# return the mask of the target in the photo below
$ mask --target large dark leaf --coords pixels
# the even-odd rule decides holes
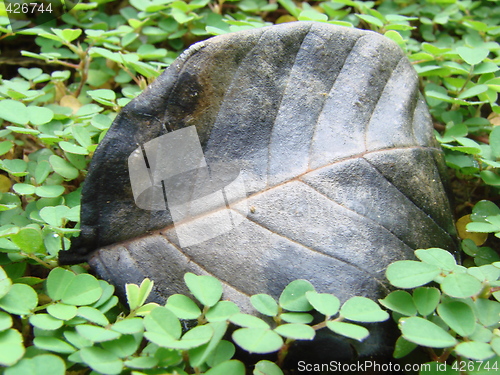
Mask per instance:
[[[433,137],[431,120],[424,102],[419,93],[416,73],[397,45],[378,34],[320,23],[297,22],[220,36],[194,45],[170,66],[145,92],[123,109],[96,152],[83,191],[82,234],[67,254],[61,254],[62,263],[88,259],[99,274],[122,288],[125,282],[138,282],[145,277],[154,278],[159,301],[172,293],[185,292],[183,277],[185,272],[214,275],[224,283],[226,298],[248,307],[248,295],[265,292],[277,296],[290,281],[300,278],[307,279],[321,292],[332,292],[342,300],[354,295],[377,297],[384,288],[384,269],[392,261],[413,257],[413,249],[431,247],[455,248],[452,217],[442,180],[445,174],[442,154]],[[183,152],[169,136],[195,130],[190,137],[201,142],[203,162],[194,174],[167,178],[135,202],[129,175],[129,157],[136,151],[136,161],[147,160],[145,176],[155,173],[155,165],[174,159],[173,165],[188,166]],[[169,209],[155,210],[141,209],[173,194],[180,204],[210,194],[239,179],[244,181],[244,199],[225,199],[227,207],[200,208],[193,219],[173,220]],[[209,230],[212,218],[216,235],[183,242],[179,235],[182,225]],[[231,229],[220,230],[218,216],[223,209],[229,209],[232,221]],[[178,154],[155,154],[147,150],[155,142],[167,145]],[[210,178],[217,170],[222,171],[220,179]],[[198,172],[208,184],[204,192]],[[136,179],[137,185],[148,184],[148,179]]]

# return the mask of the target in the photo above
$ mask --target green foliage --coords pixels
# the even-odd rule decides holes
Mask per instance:
[[[464,261],[458,265],[453,256],[439,249],[417,250],[418,261],[395,262],[387,271],[388,280],[398,289],[380,301],[399,323],[402,333],[393,355],[400,359],[419,345],[431,348],[431,359],[443,361],[450,356],[482,361],[493,370],[500,352],[498,332],[500,258],[495,237],[500,237],[500,209],[491,200],[498,196],[500,185],[500,108],[497,102],[500,89],[499,56],[500,8],[494,1],[450,0],[323,1],[205,0],[130,0],[120,3],[100,0],[79,4],[60,18],[39,26],[13,32],[0,8],[0,40],[19,49],[31,67],[19,67],[15,76],[4,75],[0,81],[0,360],[6,374],[62,374],[67,369],[91,368],[95,373],[114,374],[131,371],[138,375],[163,370],[186,374],[191,367],[207,374],[244,374],[244,365],[233,359],[235,344],[224,339],[228,323],[238,326],[231,339],[245,350],[257,353],[278,352],[279,365],[293,340],[311,340],[319,328],[359,341],[367,337],[369,330],[355,323],[382,321],[388,317],[374,302],[356,296],[342,304],[335,296],[317,292],[306,280],[297,280],[286,287],[278,301],[266,294],[251,296],[251,303],[261,317],[244,314],[231,301],[220,301],[222,288],[215,278],[186,274],[186,283],[194,298],[174,294],[163,307],[146,302],[154,284],[150,281],[125,287],[129,310],[120,306],[111,285],[86,273],[84,267],[57,268],[57,253],[69,248],[71,238],[79,234],[81,184],[95,150],[121,108],[140,93],[191,43],[216,35],[302,19],[373,30],[395,41],[406,53],[417,71],[451,175],[457,217],[466,217],[460,232]],[[282,374],[278,364],[263,360],[254,367],[253,374]],[[195,321],[195,328],[183,332],[178,319]],[[461,372],[478,373],[477,363],[469,360]],[[313,314],[325,317],[318,324]],[[483,247],[489,232],[494,234]]]
[[[412,294],[402,290],[394,291],[379,301],[383,306],[393,311],[393,316],[398,322],[402,334],[396,345],[395,356],[400,357],[412,351],[417,346],[408,344],[411,343],[430,348],[444,348],[439,356],[432,351],[434,360],[444,361],[451,355],[476,361],[492,359],[497,360],[500,355],[498,344],[498,332],[500,309],[500,295],[495,295],[500,284],[500,262],[467,268],[457,264],[453,256],[447,250],[432,248],[425,250],[416,250],[415,254],[420,261],[400,261],[390,264],[386,273],[390,282],[397,287],[413,289]],[[422,286],[434,281],[440,288]],[[426,265],[427,269],[418,266]],[[492,295],[496,300],[489,299]]]
[[[338,299],[330,294],[318,294],[310,283],[300,279],[290,283],[281,295],[279,304],[270,296],[259,295],[251,301],[272,301],[280,307],[267,322],[259,317],[242,313],[233,302],[221,301],[222,289],[221,282],[210,276],[185,275],[185,280],[195,300],[183,295],[172,295],[164,306],[146,302],[153,287],[153,282],[146,278],[140,285],[127,284],[128,314],[118,307],[118,300],[111,285],[79,269],[71,270],[56,267],[49,273],[43,287],[36,291],[30,285],[13,282],[0,267],[4,294],[0,301],[0,349],[0,364],[10,366],[8,374],[44,374],[47,368],[36,364],[46,360],[53,374],[64,374],[66,370],[76,370],[82,366],[88,366],[97,373],[111,375],[134,370],[147,371],[152,368],[184,374],[192,367],[197,373],[216,374],[245,374],[245,366],[232,358],[235,352],[234,344],[224,339],[230,322],[238,327],[231,336],[235,343],[251,353],[269,353],[280,351],[278,362],[282,363],[288,347],[296,340],[313,340],[317,330],[327,327],[341,335],[361,340],[369,336],[366,328],[342,321],[376,322],[385,320],[389,317],[375,302],[361,297],[354,297],[344,303],[339,312]],[[288,323],[281,317],[288,313],[284,306],[291,301],[295,312],[304,315],[312,309],[308,298],[329,308],[326,318],[313,326],[302,323]],[[283,374],[276,364],[262,360],[256,365],[255,373]],[[27,354],[22,335],[13,328],[13,324],[22,324],[24,335],[32,335],[36,355]],[[180,322],[188,317],[198,323],[185,332]]]

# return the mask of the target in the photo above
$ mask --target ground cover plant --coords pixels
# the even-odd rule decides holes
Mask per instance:
[[[29,24],[30,20],[17,20],[13,30],[0,2],[1,77],[0,86],[0,325],[0,366],[4,374],[63,374],[67,372],[103,374],[142,374],[169,373],[244,374],[246,366],[232,357],[237,346],[254,353],[278,352],[276,362],[262,361],[248,371],[258,374],[278,374],[292,340],[312,340],[318,329],[327,329],[355,340],[363,340],[370,331],[355,323],[368,323],[389,319],[388,309],[402,331],[393,356],[411,362],[415,347],[426,348],[432,366],[446,365],[448,373],[490,374],[497,372],[500,353],[500,259],[499,255],[500,211],[497,204],[500,181],[500,108],[497,102],[500,89],[499,63],[500,5],[495,1],[420,0],[360,1],[343,0],[296,2],[290,0],[194,1],[151,0],[107,1],[82,2],[59,18],[38,26]],[[341,305],[334,295],[315,293],[313,285],[302,279],[287,286],[278,302],[266,295],[252,296],[252,303],[263,319],[239,313],[238,306],[221,300],[221,286],[216,279],[187,274],[185,280],[193,296],[171,296],[165,307],[145,303],[153,283],[127,286],[127,303],[121,306],[111,285],[90,275],[86,266],[57,267],[57,253],[69,247],[71,238],[79,234],[80,189],[93,153],[119,110],[138,94],[189,45],[214,35],[297,20],[311,20],[374,30],[394,40],[406,52],[417,71],[450,172],[452,192],[463,252],[455,257],[442,249],[416,250],[417,261],[398,261],[387,268],[388,281],[398,289],[377,303],[357,296]],[[183,333],[179,319],[193,319],[196,327]],[[223,338],[229,323],[238,327],[229,342]],[[323,323],[311,324],[313,310],[325,316]]]

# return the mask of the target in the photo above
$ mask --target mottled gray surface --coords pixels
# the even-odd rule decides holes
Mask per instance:
[[[375,33],[312,22],[297,22],[220,36],[195,45],[169,67],[145,92],[123,109],[96,152],[83,191],[82,234],[62,261],[67,263],[87,258],[100,276],[109,279],[121,289],[126,282],[139,283],[145,276],[155,279],[155,298],[161,302],[171,293],[186,292],[182,279],[185,272],[214,275],[225,284],[225,297],[249,310],[248,294],[269,293],[277,297],[288,282],[301,278],[311,281],[318,291],[335,293],[342,301],[355,294],[376,298],[386,293],[384,270],[392,261],[412,257],[415,248],[436,247],[455,249],[455,235],[449,203],[443,186],[444,164],[440,150],[433,137],[431,120],[418,89],[417,75],[403,53],[395,43]],[[200,244],[184,248],[179,247],[169,212],[140,210],[133,202],[126,159],[140,145],[167,132],[191,125],[196,126],[208,164],[233,162],[242,170],[248,198],[234,209],[246,219],[231,231]],[[247,217],[243,203],[251,207]]]

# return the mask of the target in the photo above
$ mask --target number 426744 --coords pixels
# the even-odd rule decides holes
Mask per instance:
[[[47,12],[52,14],[52,4],[50,3],[46,4],[33,2],[34,3],[8,3],[6,7],[7,13],[14,14],[26,14],[43,13]]]
[[[486,371],[498,371],[499,367],[497,361],[455,361],[452,366],[453,370],[462,372],[469,371],[477,371],[481,370]]]

